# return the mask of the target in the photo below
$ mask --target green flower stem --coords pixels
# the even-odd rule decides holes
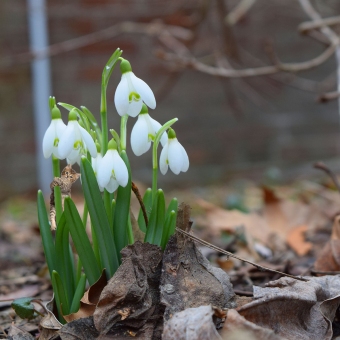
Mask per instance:
[[[60,177],[60,162],[58,158],[57,158],[53,155],[52,154],[52,159],[53,175],[55,177]]]
[[[129,116],[127,114],[121,117],[120,135],[120,141],[121,151],[124,150],[126,150],[126,131],[127,121]]]
[[[76,284],[78,285],[81,278],[82,270],[82,264],[80,258],[78,258],[76,274]],[[82,219],[82,223],[84,227],[85,231],[86,229],[88,214],[88,207],[86,201],[84,203],[84,207]]]
[[[160,128],[155,137],[155,139],[153,145],[152,159],[153,163],[153,167],[152,192],[152,196],[153,200],[155,199],[157,191],[158,171],[158,157],[157,153],[158,145],[162,136],[162,134],[178,120],[178,118],[174,118],[166,123]]]

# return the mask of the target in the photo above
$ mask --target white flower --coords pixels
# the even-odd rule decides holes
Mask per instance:
[[[67,126],[65,130],[60,139],[58,149],[59,155],[61,159],[67,158],[70,165],[76,162],[79,164],[81,156],[87,154],[87,149],[93,158],[97,156],[97,150],[94,142],[90,134],[83,128],[79,124],[76,117],[76,113],[72,110],[69,115],[69,121]]]
[[[108,150],[100,162],[100,164],[97,170],[97,177],[99,186],[105,188],[108,192],[113,193],[117,189],[119,185],[123,187],[127,186],[129,176],[128,171],[126,165],[118,153],[117,149],[108,149]]]
[[[66,126],[62,120],[60,112],[58,108],[54,107],[52,110],[52,120],[43,138],[43,153],[45,158],[49,158],[53,154],[57,158],[59,158],[58,147],[59,141],[61,136],[65,130]]]
[[[151,141],[154,141],[155,136],[159,129],[162,127],[161,124],[152,118],[150,116],[148,113],[140,113],[138,118],[132,130],[131,135],[131,146],[133,151],[136,156],[139,156],[143,154],[148,151],[151,145]],[[166,133],[163,133],[160,141],[163,147],[166,145],[168,138]]]
[[[160,158],[159,164],[161,173],[164,175],[166,174],[169,166],[173,173],[177,175],[181,172],[186,172],[189,167],[189,159],[187,154],[184,148],[178,141],[176,137],[172,138],[169,135],[168,143],[164,147],[161,153]]]
[[[117,87],[115,94],[114,100],[116,108],[120,116],[127,114],[132,117],[136,117],[141,111],[143,102],[149,107],[153,109],[156,107],[156,101],[153,93],[150,87],[142,80],[134,75],[134,74],[131,70],[131,64],[126,60],[122,60],[121,65],[122,75],[121,80]]]
[[[98,153],[96,158],[92,157],[91,160],[93,170],[98,182],[98,172],[99,167],[100,169],[100,164],[102,160],[103,157],[102,156],[100,153]],[[98,183],[99,187],[99,188],[102,193],[104,189],[103,187],[99,185],[99,183]]]

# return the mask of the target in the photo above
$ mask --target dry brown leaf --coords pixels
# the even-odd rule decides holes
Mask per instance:
[[[332,229],[332,233],[331,238],[326,244],[319,255],[314,265],[314,269],[317,271],[331,272],[332,271],[340,271],[340,215],[335,217]]]
[[[79,310],[75,313],[63,316],[66,321],[69,322],[82,318],[87,318],[85,317],[93,316],[95,309],[100,297],[101,292],[107,284],[107,282],[105,270],[104,269],[100,277],[84,294],[80,302],[80,306]]]
[[[260,240],[265,243],[270,235],[271,231],[265,219],[257,213],[248,213],[250,214],[243,213],[237,210],[226,210],[199,198],[196,203],[205,211],[204,216],[201,216],[196,219],[197,224],[207,227],[210,232],[219,237],[221,231],[229,231],[234,232],[237,227],[244,226],[247,232],[254,238]]]
[[[223,331],[221,335],[222,339],[235,340],[249,340],[247,339],[256,340],[283,340],[286,339],[274,333],[274,331],[266,328],[261,327],[249,321],[248,321],[235,310],[231,309],[232,310],[228,310],[227,317],[223,327]]]
[[[136,337],[144,338],[153,337],[157,338],[156,334],[162,331],[157,329],[161,325],[164,308],[160,303],[159,283],[161,271],[162,252],[160,247],[146,243],[142,243],[138,241],[132,245],[128,246],[121,251],[122,257],[122,264],[103,290],[96,308],[94,315],[94,320],[95,326],[100,333],[104,335],[110,332],[110,335],[124,334],[128,331],[132,331],[137,333]],[[129,309],[129,316],[125,313]]]
[[[312,248],[312,243],[309,242],[305,240],[305,234],[309,227],[305,225],[301,225],[296,227],[289,232],[287,236],[287,242],[290,247],[300,256],[303,256],[309,253],[309,252]]]
[[[28,332],[21,329],[12,324],[9,331],[7,339],[14,340],[34,340],[35,338],[29,333]]]
[[[270,282],[263,288],[254,286],[254,301],[245,305],[238,309],[239,314],[245,317],[248,321],[252,322],[261,327],[272,329],[277,334],[292,340],[327,340],[332,338],[332,323],[337,309],[340,303],[340,276],[324,276],[322,277],[308,277],[308,282],[299,281],[291,278],[284,277],[278,280]]]
[[[211,306],[210,305],[206,306],[202,306],[195,308],[189,308],[182,311],[174,314],[172,318],[165,323],[162,338],[164,340],[217,340],[221,338],[216,330],[215,326],[212,320],[212,316],[214,312]]]
[[[201,306],[210,304],[220,308],[232,308],[236,305],[234,301],[235,295],[229,277],[224,271],[219,268],[213,267],[210,263],[201,253],[194,243],[183,235],[176,233],[170,239],[164,252],[161,282],[161,294],[162,302],[166,307],[164,318],[166,320],[170,319],[172,315],[188,308]]]
[[[42,288],[38,285],[25,285],[24,287],[8,294],[3,295],[5,294],[0,295],[0,300],[9,300],[7,301],[0,301],[0,307],[9,306],[11,305],[12,301],[13,300],[18,298],[27,297],[33,297],[39,293],[41,289]]]
[[[63,326],[59,333],[62,340],[92,340],[97,339],[99,334],[94,325],[93,321],[93,317],[82,318],[75,320]]]

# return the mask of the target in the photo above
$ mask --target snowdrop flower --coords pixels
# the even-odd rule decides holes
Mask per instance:
[[[124,58],[120,65],[120,67],[122,74],[121,80],[117,87],[115,94],[114,100],[116,108],[120,116],[127,114],[132,117],[136,117],[141,111],[143,102],[148,106],[153,109],[156,107],[156,101],[153,93],[150,87],[142,80],[134,75],[130,63],[126,60]]]
[[[117,189],[119,185],[123,187],[127,186],[129,176],[128,174],[128,170],[125,163],[120,156],[117,150],[117,146],[116,142],[112,139],[108,145],[108,150],[100,162],[99,168],[97,170],[97,177],[99,186],[105,188],[108,192],[113,193]]]
[[[189,167],[189,159],[187,154],[184,148],[178,141],[174,130],[170,128],[168,134],[168,143],[164,147],[161,153],[159,162],[161,174],[166,175],[169,166],[173,173],[177,175],[181,172],[186,172]]]
[[[96,177],[97,181],[98,182],[98,170],[100,166],[100,164],[102,160],[102,156],[100,152],[100,147],[99,143],[96,143],[97,153],[97,157],[91,157],[91,162],[94,173]],[[103,187],[99,185],[99,183],[98,183],[99,187],[100,191],[103,192],[104,190],[104,188]]]
[[[141,155],[148,151],[151,145],[151,141],[154,141],[156,134],[161,127],[161,124],[149,116],[147,106],[143,103],[142,109],[134,126],[131,133],[131,146],[133,151],[136,156],[140,156]],[[160,141],[163,147],[166,145],[168,138],[166,133],[163,133]]]
[[[68,164],[80,163],[80,159],[82,155],[86,155],[88,150],[93,158],[97,156],[97,150],[94,142],[91,136],[84,128],[80,126],[77,120],[77,114],[74,108],[69,114],[69,121],[67,126],[59,141],[58,150],[60,158],[61,159],[67,158]]]
[[[66,128],[66,126],[61,118],[61,114],[58,108],[55,105],[52,111],[52,120],[43,138],[43,153],[45,158],[49,158],[53,154],[56,158],[60,158],[58,151],[58,146],[60,138]]]

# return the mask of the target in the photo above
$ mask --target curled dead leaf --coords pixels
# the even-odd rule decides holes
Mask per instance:
[[[215,326],[212,319],[214,312],[211,306],[209,305],[207,306],[202,306],[195,308],[189,308],[175,314],[165,323],[162,338],[164,340],[217,340],[221,338],[216,330]]]
[[[332,323],[337,309],[340,303],[340,276],[325,276],[321,277],[310,277],[308,282],[299,281],[291,278],[284,277],[278,280],[270,282],[263,288],[254,286],[254,301],[242,306],[238,310],[239,314],[243,316],[249,321],[261,327],[272,329],[277,334],[291,340],[315,340],[322,339],[327,340],[332,338]]]

